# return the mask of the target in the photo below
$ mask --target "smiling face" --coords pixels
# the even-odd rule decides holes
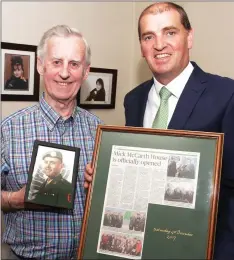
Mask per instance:
[[[140,40],[142,56],[145,58],[148,64],[156,79],[160,82],[165,85],[167,84],[180,74],[189,63],[189,51],[192,47],[192,42],[193,34],[192,30],[188,31],[184,27],[181,23],[180,15],[177,11],[172,8],[168,8],[162,12],[152,13],[148,13],[143,16],[140,21]]]
[[[43,161],[43,165],[44,173],[51,179],[52,179],[59,175],[63,167],[63,164],[60,159],[56,158],[49,157],[45,157]]]
[[[85,59],[85,45],[82,39],[78,37],[74,36],[66,37],[66,38],[54,36],[47,41],[46,48],[46,53],[44,59],[42,60],[38,57],[38,71],[43,77],[44,81],[45,93],[45,97],[46,101],[50,104],[54,102],[64,102],[76,99],[77,92],[80,88],[83,81],[87,78],[89,70],[89,66],[86,66]]]

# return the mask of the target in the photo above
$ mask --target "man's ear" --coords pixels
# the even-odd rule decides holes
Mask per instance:
[[[44,70],[43,61],[42,62],[41,58],[38,57],[37,60],[37,69],[38,73],[42,76],[44,74]]]
[[[195,30],[191,29],[188,34],[187,38],[188,44],[188,49],[192,49],[193,43],[194,31]]]

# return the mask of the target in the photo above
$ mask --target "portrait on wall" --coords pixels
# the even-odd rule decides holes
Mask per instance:
[[[73,208],[74,204],[75,187],[78,169],[79,148],[78,148],[50,143],[40,141],[36,141],[34,146],[32,158],[30,168],[29,177],[26,190],[25,201],[28,202],[37,204],[50,206],[64,208]]]
[[[39,101],[39,75],[36,69],[36,46],[19,44],[2,42],[1,45],[2,69],[2,82],[1,97],[2,101]]]
[[[117,77],[117,70],[111,69],[95,68],[91,68],[89,75],[85,82],[82,85],[77,97],[78,102],[78,106],[85,108],[91,108],[89,109],[96,108],[114,108],[115,106],[116,87]]]

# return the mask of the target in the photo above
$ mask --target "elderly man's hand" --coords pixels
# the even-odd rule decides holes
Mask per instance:
[[[86,188],[88,188],[90,183],[92,182],[93,176],[93,167],[92,169],[91,164],[87,164],[85,170],[85,177],[84,175],[85,179],[84,186]]]
[[[25,185],[23,188],[18,191],[14,192],[12,192],[11,196],[9,198],[9,204],[12,209],[22,209],[25,207],[24,200],[24,199],[26,187]]]

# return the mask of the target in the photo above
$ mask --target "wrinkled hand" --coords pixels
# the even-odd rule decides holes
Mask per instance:
[[[84,186],[85,188],[89,188],[90,183],[92,182],[93,176],[93,167],[92,169],[91,164],[87,164],[85,170],[85,176],[84,174],[85,179]]]
[[[26,187],[25,185],[23,188],[18,191],[14,192],[12,192],[12,194],[10,198],[10,204],[11,208],[16,209],[22,209],[25,207],[24,200],[24,199]]]

